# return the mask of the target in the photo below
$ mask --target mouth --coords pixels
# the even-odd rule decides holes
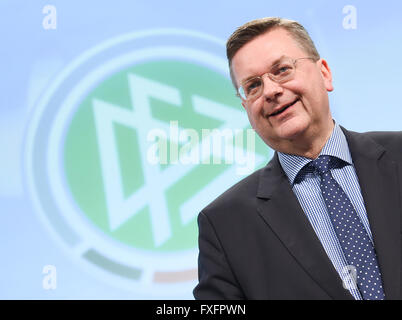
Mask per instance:
[[[294,105],[295,103],[299,101],[299,98],[297,98],[297,99],[290,103],[284,106],[278,110],[270,114],[268,117],[275,116],[279,114],[280,114],[286,110],[290,107]]]

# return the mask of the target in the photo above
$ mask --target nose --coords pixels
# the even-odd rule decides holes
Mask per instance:
[[[276,100],[283,92],[283,87],[279,84],[271,79],[268,75],[269,74],[266,74],[262,76],[263,84],[263,90],[262,94],[266,101],[269,102]]]

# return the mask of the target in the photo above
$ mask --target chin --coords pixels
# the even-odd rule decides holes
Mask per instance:
[[[287,122],[283,124],[278,128],[277,133],[279,138],[281,139],[292,140],[303,134],[308,128],[308,123],[307,123],[303,121],[287,121]]]

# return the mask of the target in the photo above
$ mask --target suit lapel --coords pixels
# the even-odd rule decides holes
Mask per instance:
[[[400,299],[400,277],[401,245],[400,214],[401,210],[400,203],[400,194],[398,172],[398,168],[397,164],[388,158],[385,149],[379,145],[373,140],[365,135],[348,131],[342,128],[347,139],[363,196],[370,225],[373,236],[375,248],[382,276],[385,294],[385,299]]]
[[[276,152],[273,160],[264,169],[261,174],[259,187],[257,196],[259,200],[258,212],[264,220],[287,248],[294,258],[298,261],[301,266],[322,289],[333,299],[354,299],[347,290],[343,288],[341,279],[332,264],[323,248],[310,223],[304,213],[281,167]]]

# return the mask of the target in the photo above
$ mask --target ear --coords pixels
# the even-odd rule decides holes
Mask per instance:
[[[333,91],[332,76],[331,70],[330,69],[326,60],[322,59],[320,59],[320,70],[324,81],[324,85],[327,91]]]
[[[247,109],[245,101],[242,100],[241,103],[244,109],[247,111]]]

